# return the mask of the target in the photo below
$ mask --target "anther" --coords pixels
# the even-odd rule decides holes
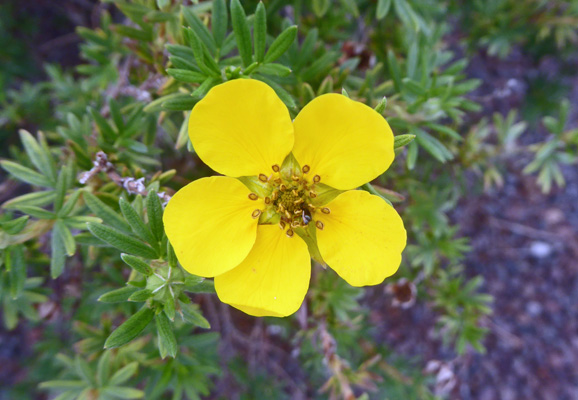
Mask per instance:
[[[310,167],[308,165],[304,165],[302,168],[302,172],[304,173],[308,173],[310,171]]]
[[[328,207],[323,207],[321,210],[322,212],[326,214],[330,214],[331,211],[330,210]]]
[[[298,209],[296,210],[294,210],[294,214],[297,215],[301,214],[302,212],[302,210]]]
[[[298,199],[293,202],[294,205],[298,205],[303,202],[305,201],[301,198]]]
[[[248,196],[249,199],[252,200],[257,200],[258,198],[258,196],[254,193],[250,193]]]
[[[319,221],[315,221],[317,222],[315,224],[318,229],[323,230],[324,226],[323,222]]]
[[[290,211],[285,210],[284,212],[286,217],[289,219],[291,219],[292,216],[291,215],[289,212]]]
[[[279,204],[278,207],[278,211],[282,213],[286,212],[285,211],[285,206],[284,208],[283,204]]]
[[[309,197],[312,198],[318,197],[317,196],[317,194],[315,192],[311,191],[309,193]]]
[[[295,189],[293,189],[292,192],[293,195],[297,197],[298,195],[299,197],[299,194],[297,190]]]
[[[293,181],[298,182],[300,179],[300,177],[293,175],[291,176],[293,177],[291,177]]]
[[[281,230],[284,230],[286,226],[286,223],[283,221],[279,221],[279,226]]]
[[[300,221],[298,220],[293,220],[291,223],[291,227],[294,228],[296,228],[300,226]]]
[[[275,183],[280,184],[282,183],[282,179],[280,178],[276,178],[274,181]]]
[[[259,177],[259,180],[265,183],[268,181],[268,177],[264,174],[259,174],[258,179]]]
[[[276,190],[275,190],[272,195],[271,197],[272,201],[273,201],[277,200],[279,192]]]
[[[279,187],[280,190],[282,191],[286,191],[287,189],[287,187],[283,184],[282,183]]]
[[[265,197],[264,202],[266,203],[264,204],[269,204],[271,203],[271,199],[269,197]]]
[[[315,175],[313,178],[313,182],[316,183],[320,182],[321,178],[319,175]]]
[[[258,218],[261,214],[261,210],[257,209],[253,211],[251,215],[254,219]]]
[[[279,165],[276,164],[272,166],[272,170],[275,172],[279,172],[280,170],[280,169]]]
[[[294,233],[292,229],[288,229],[286,233],[287,237],[291,238],[292,236],[293,238]]]

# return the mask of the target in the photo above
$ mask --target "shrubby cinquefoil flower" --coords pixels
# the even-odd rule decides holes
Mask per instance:
[[[311,271],[311,257],[331,268],[353,286],[377,285],[397,270],[406,241],[406,232],[398,213],[380,197],[355,189],[382,174],[394,160],[393,134],[386,120],[370,107],[338,94],[322,95],[307,104],[293,122],[286,107],[269,86],[259,81],[238,79],[215,86],[194,108],[190,116],[189,135],[198,156],[215,171],[224,175],[199,179],[179,190],[168,203],[164,216],[165,229],[179,261],[186,270],[195,275],[215,278],[215,287],[220,300],[254,316],[286,316],[295,312],[301,305],[308,289]]]

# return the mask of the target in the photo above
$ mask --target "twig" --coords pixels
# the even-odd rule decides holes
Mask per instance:
[[[116,170],[113,164],[108,160],[108,156],[103,152],[99,150],[93,163],[94,166],[91,170],[81,173],[79,177],[79,182],[84,185],[92,178],[99,173],[102,172],[106,173],[108,177],[118,185],[122,187],[130,194],[137,194],[146,197],[149,191],[146,188],[144,181],[144,177],[137,179],[133,177],[122,177]],[[164,204],[168,203],[171,197],[164,192],[159,192],[157,194]]]

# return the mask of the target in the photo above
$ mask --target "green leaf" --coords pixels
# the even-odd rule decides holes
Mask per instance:
[[[51,240],[51,262],[50,267],[52,279],[57,279],[62,273],[64,268],[66,257],[66,252],[64,244],[61,235],[57,234],[57,232],[53,229]]]
[[[146,327],[152,320],[154,316],[154,311],[145,305],[136,313],[127,320],[114,331],[112,333],[107,339],[104,346],[107,349],[120,347],[136,338]]]
[[[34,165],[38,171],[42,172],[53,184],[56,182],[56,169],[53,158],[49,151],[49,150],[43,148],[34,138],[30,133],[25,130],[20,130],[19,133],[20,137],[26,152],[30,160]]]
[[[226,5],[225,0],[213,0],[212,23],[212,31],[214,40],[217,46],[221,47],[225,38],[228,26],[228,20],[227,9]]]
[[[150,190],[147,196],[146,201],[146,206],[148,219],[148,223],[151,229],[153,234],[159,242],[161,241],[164,233],[163,216],[163,208],[157,193],[153,190]]]
[[[378,2],[376,12],[376,17],[379,21],[380,20],[387,16],[388,13],[390,9],[392,2],[392,0],[378,0]]]
[[[297,26],[293,25],[284,30],[274,41],[271,45],[266,54],[264,59],[264,63],[269,63],[275,61],[287,51],[294,41],[296,37],[297,33]]]
[[[56,183],[56,189],[55,187],[56,196],[54,202],[54,210],[57,214],[62,207],[70,179],[71,171],[71,166],[67,165],[62,168],[58,176]]]
[[[413,141],[415,139],[416,135],[409,134],[406,134],[402,135],[398,135],[394,137],[394,149],[397,149],[407,145]]]
[[[402,87],[401,74],[398,62],[395,55],[390,48],[387,53],[387,57],[389,68],[390,73],[392,77],[396,91],[397,93],[401,92]]]
[[[252,57],[252,51],[251,36],[245,12],[239,0],[231,0],[230,7],[233,30],[239,53],[241,57],[243,66],[248,67],[253,62]]]
[[[267,27],[266,10],[261,0],[256,8],[253,34],[254,38],[255,58],[256,62],[263,62],[265,54]]]
[[[20,196],[14,198],[5,202],[2,207],[6,209],[13,209],[22,206],[43,206],[49,204],[53,202],[56,195],[52,189],[47,191],[42,191],[30,193]]]
[[[205,25],[194,12],[191,7],[183,6],[181,8],[185,20],[194,33],[203,43],[213,56],[216,52],[216,44],[214,39],[208,29]]]
[[[22,292],[24,288],[27,276],[26,260],[25,260],[23,248],[21,245],[9,247],[6,257],[6,263],[9,270],[10,282],[10,294],[13,299],[18,298]]]
[[[139,288],[129,285],[122,288],[113,290],[103,294],[97,300],[104,303],[115,303],[126,302],[131,295],[135,292],[139,290]]]
[[[111,378],[108,382],[109,386],[114,386],[122,384],[129,380],[133,376],[137,373],[138,367],[138,362],[135,361],[128,364],[119,370],[115,372]]]
[[[159,349],[161,349],[161,356],[163,359],[168,355],[174,358],[176,356],[178,349],[177,341],[172,328],[172,324],[164,313],[160,313],[155,316],[156,326],[158,335],[159,345]]]
[[[453,155],[440,141],[421,129],[417,128],[412,130],[416,135],[416,141],[427,151],[435,158],[439,161],[443,163],[449,160],[453,159]]]
[[[138,389],[133,388],[129,387],[122,387],[117,386],[113,387],[107,387],[102,389],[102,393],[108,396],[113,398],[124,399],[139,399],[144,397],[144,392]]]
[[[58,216],[63,217],[64,217],[71,213],[79,198],[82,192],[81,190],[76,190],[71,194],[57,214]]]
[[[172,96],[162,102],[162,109],[169,111],[190,111],[199,100],[197,97],[193,97],[188,94],[179,93],[178,95]],[[151,108],[146,112],[153,112]]]
[[[387,104],[387,98],[384,96],[380,102],[378,103],[374,109],[374,110],[380,114],[383,114],[384,110],[385,111]]]
[[[287,76],[291,73],[291,69],[283,65],[274,63],[269,63],[267,64],[262,64],[258,66],[257,71],[260,73],[268,75],[274,75],[283,77]]]
[[[89,108],[89,111],[97,127],[99,132],[102,136],[105,141],[109,143],[114,143],[117,137],[117,133],[114,130],[102,115],[93,108]]]
[[[153,274],[153,270],[149,264],[137,257],[131,255],[125,254],[121,254],[121,257],[124,262],[136,271],[140,273],[145,276],[149,276]]]
[[[16,178],[24,182],[28,183],[32,185],[44,187],[54,187],[54,183],[50,181],[50,179],[43,175],[31,169],[14,162],[6,160],[2,160],[0,164],[4,170],[5,170]]]
[[[28,214],[19,218],[9,221],[4,222],[0,222],[0,227],[7,233],[11,235],[15,235],[22,231],[22,230],[26,225],[29,219]]]
[[[186,322],[200,327],[206,329],[210,329],[210,325],[208,321],[202,316],[202,314],[195,309],[195,306],[188,304],[181,304],[181,309],[183,318]]]
[[[328,10],[330,5],[330,1],[328,0],[313,0],[312,2],[313,10],[316,16],[320,18],[324,16]]]
[[[147,300],[151,297],[153,296],[153,294],[151,290],[147,289],[142,289],[133,293],[128,299],[128,301],[135,302],[143,302]]]
[[[86,387],[86,382],[79,380],[53,380],[51,381],[46,381],[39,384],[39,389],[58,389],[62,390],[79,389]]]
[[[103,353],[99,360],[97,365],[96,380],[99,386],[103,386],[107,381],[110,375],[110,354],[112,353],[107,351]]]
[[[146,242],[153,245],[153,248],[156,244],[156,241],[150,229],[145,224],[141,218],[134,209],[129,202],[124,199],[125,198],[120,198],[119,204],[123,215],[135,233],[139,237]]]
[[[184,69],[176,69],[170,68],[166,70],[168,74],[177,80],[188,83],[201,83],[208,77],[205,75],[197,72]]]
[[[75,254],[76,244],[74,239],[70,231],[63,221],[59,219],[55,222],[53,233],[59,235],[63,244],[67,255],[71,256]]]
[[[117,230],[108,226],[94,223],[88,223],[87,226],[89,230],[93,235],[107,243],[123,252],[140,256],[146,259],[157,259],[157,254],[153,249],[144,243]]]
[[[21,206],[17,207],[11,207],[39,219],[45,219],[49,220],[57,218],[55,214],[49,211],[39,207],[31,206]]]
[[[87,205],[93,213],[100,218],[106,223],[120,230],[127,232],[131,232],[131,228],[118,213],[99,199],[94,195],[87,191],[83,191],[83,197]]]

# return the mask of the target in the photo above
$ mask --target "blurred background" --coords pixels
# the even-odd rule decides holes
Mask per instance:
[[[443,1],[447,28],[442,34],[443,47],[468,60],[464,72],[466,79],[479,79],[479,85],[464,96],[481,107],[465,113],[460,135],[469,137],[469,148],[458,150],[472,154],[495,151],[489,161],[499,166],[499,174],[486,165],[476,170],[476,158],[470,156],[463,184],[467,188],[465,196],[436,203],[451,226],[457,227],[456,237],[469,237],[460,267],[466,277],[481,277],[475,289],[492,296],[492,314],[482,316],[480,326],[488,331],[483,341],[484,353],[467,350],[459,354],[446,344],[436,328],[439,315],[431,301],[420,297],[428,288],[420,288],[416,299],[412,291],[416,275],[407,282],[400,281],[366,289],[361,303],[369,310],[369,320],[376,330],[373,334],[405,360],[422,360],[413,364],[418,374],[428,376],[431,392],[452,399],[492,400],[539,399],[553,400],[578,399],[578,194],[577,141],[578,111],[578,1],[463,1]],[[3,0],[0,5],[0,157],[8,157],[10,146],[19,146],[18,130],[52,130],[59,122],[53,110],[59,86],[68,88],[81,60],[80,47],[84,40],[78,33],[78,27],[98,28],[102,10],[107,10],[116,24],[126,19],[112,3],[85,0]],[[44,324],[51,324],[51,309],[41,308],[40,322],[19,324],[14,330],[0,325],[0,400],[17,399],[9,389],[30,381],[31,363],[40,342],[49,345],[43,333]],[[557,147],[566,154],[545,171],[529,168],[539,150],[532,145],[550,142],[556,133],[549,129],[545,116],[557,117],[567,107],[563,130],[566,140]],[[355,56],[372,66],[375,49],[359,38],[376,27],[367,21],[358,24],[359,35],[338,40],[342,61]],[[1,202],[24,192],[4,171],[0,172]],[[495,131],[509,130],[522,152],[500,147]],[[416,12],[436,7],[435,2],[411,1]],[[222,378],[216,385],[231,385],[243,393],[242,384]],[[245,318],[232,310],[232,319],[242,326]],[[34,393],[30,398],[51,399],[46,393]],[[281,398],[281,394],[264,397],[254,394],[243,398]],[[410,394],[390,394],[392,399],[411,398]],[[360,7],[375,7],[376,1],[362,1]],[[414,201],[420,192],[403,193]],[[253,12],[256,2],[248,2],[247,9]],[[410,258],[418,250],[409,248]],[[430,192],[423,201],[432,200]],[[280,13],[290,13],[282,7]]]

